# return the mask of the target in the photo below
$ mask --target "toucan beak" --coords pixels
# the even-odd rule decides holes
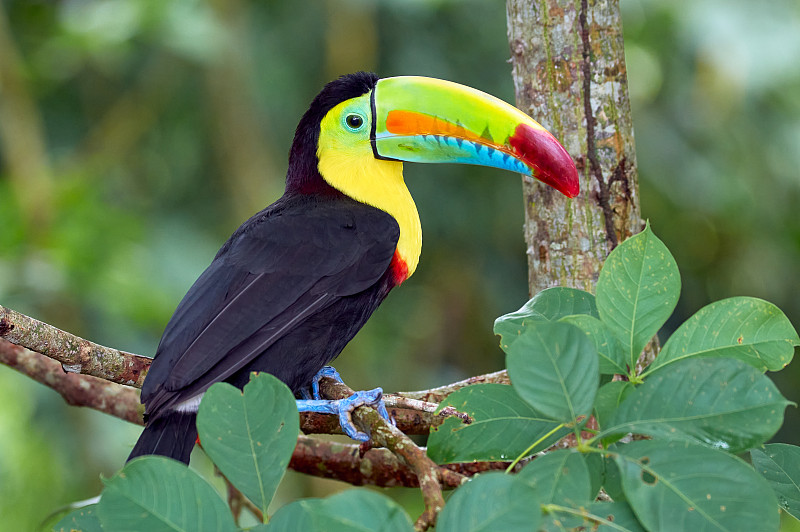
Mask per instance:
[[[502,168],[531,176],[553,187],[569,197],[575,197],[580,191],[577,170],[571,157],[556,139],[538,123],[516,108],[490,95],[463,85],[426,77],[404,76],[379,79],[371,95],[372,117],[371,141],[375,157],[412,162],[441,163],[445,162],[473,164]]]

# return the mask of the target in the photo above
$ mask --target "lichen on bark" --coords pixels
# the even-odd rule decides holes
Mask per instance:
[[[638,182],[619,7],[616,0],[539,0],[507,0],[508,33],[517,106],[550,130],[573,156],[580,175],[581,195],[571,200],[529,178],[522,179],[526,214],[525,229],[529,270],[529,292],[534,294],[550,286],[571,286],[592,292],[604,259],[614,246],[643,227],[639,212]]]

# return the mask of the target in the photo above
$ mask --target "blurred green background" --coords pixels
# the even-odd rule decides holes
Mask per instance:
[[[243,220],[281,195],[288,150],[297,121],[322,84],[341,74],[365,68],[383,75],[419,74],[458,81],[514,102],[503,2],[479,0],[310,1],[148,0],[2,0],[0,14],[0,303],[100,343],[142,354],[152,354],[173,308],[225,239]],[[758,5],[748,0],[622,0],[622,5],[643,214],[677,258],[683,280],[683,296],[666,332],[709,301],[735,295],[759,296],[775,303],[800,326],[800,52],[800,2],[780,0]],[[336,364],[353,388],[422,389],[503,367],[503,356],[491,331],[495,316],[517,309],[528,297],[520,179],[500,171],[448,165],[424,167],[407,164],[406,177],[422,218],[425,244],[418,274],[392,294]],[[108,476],[121,467],[140,429],[96,412],[68,407],[56,393],[0,366],[0,519],[4,530],[32,530],[60,505],[99,494],[101,474]],[[290,474],[276,504],[300,495],[323,495],[342,486]],[[800,372],[791,367],[774,377],[785,396],[800,402]],[[777,441],[800,444],[800,418],[792,407]],[[394,490],[411,507],[420,504],[415,490]]]

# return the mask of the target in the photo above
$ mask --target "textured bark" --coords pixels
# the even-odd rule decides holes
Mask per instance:
[[[445,503],[442,492],[442,473],[438,465],[429,458],[424,449],[420,448],[405,434],[395,426],[382,418],[375,409],[361,406],[353,411],[352,416],[354,423],[370,434],[370,442],[377,447],[383,447],[391,451],[400,461],[411,469],[416,477],[423,498],[425,509],[415,522],[414,529],[420,532],[434,526],[439,513],[444,507]],[[323,397],[334,399],[342,399],[350,396],[355,392],[344,384],[327,377],[320,380],[320,392]]]
[[[93,376],[65,372],[60,363],[52,359],[0,338],[0,364],[8,366],[51,388],[61,394],[67,403],[73,406],[86,406],[136,424],[143,424],[143,407],[140,403],[138,390]]]
[[[464,387],[476,384],[492,383],[505,384],[511,384],[506,370],[502,370],[492,373],[475,376],[450,384],[427,390],[404,392],[397,393],[399,396],[437,403],[441,402],[450,394]]]
[[[56,390],[71,404],[91,407],[135,423],[142,423],[142,412],[135,387],[141,387],[151,359],[101,346],[0,305],[0,362],[13,368]],[[439,410],[438,405],[415,398],[393,396],[385,401],[401,428],[382,419],[374,408],[360,407],[353,412],[353,420],[371,435],[372,445],[386,448],[394,457],[391,462],[372,459],[364,465],[372,469],[363,482],[415,483],[422,492],[425,509],[415,523],[415,530],[423,531],[433,526],[444,504],[442,487],[455,487],[466,479],[459,471],[437,466],[401,429],[425,432],[445,416],[454,415],[469,423],[469,416],[450,407]],[[354,471],[355,457],[361,459],[370,447],[363,447],[363,452],[353,452],[353,447],[334,449],[334,445],[320,442],[311,450],[308,438],[301,437],[300,442],[306,444],[295,452],[294,465],[304,470],[313,469],[317,475],[341,478],[344,470]],[[307,415],[302,418],[302,430],[332,432],[338,429],[331,421],[332,416]],[[343,384],[328,378],[321,380],[320,391],[323,397],[340,399],[352,395],[353,391]],[[475,464],[462,470],[471,474],[495,468],[494,464]],[[241,498],[233,491],[229,494],[234,512],[240,506]],[[316,468],[311,464],[321,457],[330,461],[317,462]],[[425,391],[415,394],[423,397],[429,395]],[[374,470],[385,465],[386,471]]]
[[[0,363],[7,365],[58,391],[69,404],[94,408],[135,423],[142,424],[138,392],[132,388],[141,388],[152,359],[99,345],[0,305]],[[466,383],[487,382],[490,375],[477,377],[433,390],[384,395],[384,401],[398,428],[407,434],[427,434],[432,426],[439,426],[447,416],[457,416],[467,423],[471,421],[469,416],[450,407],[439,408],[439,401]],[[307,434],[312,433],[341,434],[338,418],[325,414],[301,413],[301,429]],[[106,403],[109,396],[116,396],[122,404],[119,411],[107,408]],[[439,397],[436,403],[425,401],[423,397]]]
[[[562,143],[575,160],[580,175],[581,194],[573,199],[568,199],[552,189],[525,178],[523,185],[526,215],[525,230],[529,268],[529,290],[532,295],[550,286],[571,286],[593,292],[604,258],[619,242],[644,228],[639,212],[638,181],[624,55],[621,19],[617,0],[507,0],[508,31],[517,105],[551,131]]]
[[[100,345],[65,332],[50,325],[0,305],[0,338],[49,357],[61,363],[64,371],[92,376],[116,383],[141,388],[151,359]]]

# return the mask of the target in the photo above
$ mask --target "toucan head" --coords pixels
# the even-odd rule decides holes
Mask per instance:
[[[572,198],[579,193],[578,175],[571,157],[555,138],[536,122],[513,106],[480,91],[454,83],[425,77],[405,77],[379,78],[374,74],[362,72],[341,77],[325,86],[300,121],[291,150],[286,188],[287,193],[310,193],[341,194],[384,211],[397,221],[400,231],[396,251],[396,282],[401,282],[415,271],[421,251],[421,226],[416,207],[403,179],[403,162],[462,163],[499,167],[532,176]]]
[[[336,182],[345,179],[378,179],[382,173],[374,170],[384,168],[381,163],[413,162],[432,163],[465,163],[502,168],[534,177],[571,198],[579,193],[578,174],[572,158],[556,139],[539,124],[521,111],[499,99],[475,89],[439,79],[414,76],[379,78],[373,73],[360,72],[344,76],[328,84],[314,100],[298,126],[291,153],[287,188],[301,189],[313,185],[313,176],[319,172],[326,182],[341,190]]]

